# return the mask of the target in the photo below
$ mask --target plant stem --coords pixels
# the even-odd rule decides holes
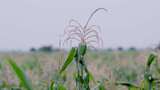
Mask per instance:
[[[77,73],[76,78],[76,82],[77,90],[90,90],[89,85],[89,73],[84,60],[85,51],[84,52],[82,51],[87,49],[82,48],[84,47],[80,45],[79,45],[76,56],[75,55],[76,65]]]

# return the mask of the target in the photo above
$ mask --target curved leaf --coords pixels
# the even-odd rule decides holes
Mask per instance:
[[[147,62],[147,67],[149,68],[153,61],[157,60],[157,56],[154,54],[150,54],[150,55]]]
[[[13,59],[9,58],[7,58],[8,61],[11,67],[16,74],[19,79],[20,83],[28,90],[33,90],[31,84],[30,80],[29,80],[25,74],[21,69],[14,61]]]
[[[120,85],[128,87],[128,90],[138,90],[141,89],[137,86],[132,84],[133,83],[125,82],[117,82],[116,85]]]
[[[76,48],[72,48],[70,51],[69,56],[68,54],[67,58],[60,71],[60,73],[62,73],[72,61],[74,58],[76,54],[77,50]]]

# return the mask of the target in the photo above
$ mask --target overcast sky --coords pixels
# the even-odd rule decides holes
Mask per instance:
[[[103,12],[99,12],[95,15],[90,24],[96,24],[101,26],[102,30],[102,36],[104,43],[104,47],[113,47],[122,46],[124,47],[135,46],[140,48],[145,47],[153,46],[159,42],[160,40],[160,0],[0,0],[0,50],[11,49],[21,49],[26,50],[33,46],[34,47],[38,47],[42,45],[46,45],[50,44],[54,46],[58,46],[59,36],[63,31],[68,22],[71,18],[78,20],[83,25],[92,11],[97,8],[102,7],[108,9],[108,13]]]

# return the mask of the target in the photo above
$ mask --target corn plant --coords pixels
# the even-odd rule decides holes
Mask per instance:
[[[83,26],[77,21],[72,19],[69,23],[69,24],[65,30],[64,34],[64,38],[63,45],[68,42],[72,44],[72,43],[77,42],[78,42],[76,46],[71,49],[69,54],[65,62],[60,71],[61,74],[73,60],[75,61],[76,65],[76,74],[75,78],[76,84],[76,89],[79,90],[90,90],[89,82],[90,80],[91,75],[88,70],[84,58],[89,47],[90,48],[96,48],[95,44],[99,46],[101,43],[102,45],[102,39],[100,38],[98,30],[100,30],[100,27],[96,25],[93,25],[89,26],[89,22],[94,15],[97,11],[101,10],[108,11],[104,8],[99,8],[95,10],[88,19],[85,25]]]
[[[117,82],[116,85],[122,85],[128,87],[128,90],[160,90],[158,88],[160,87],[156,87],[160,84],[159,81],[159,79],[155,77],[153,77],[153,74],[151,72],[151,66],[155,61],[156,63],[158,59],[157,55],[155,54],[150,54],[150,55],[147,61],[145,70],[144,75],[144,80],[140,83],[142,84],[138,86],[131,83],[125,82]],[[155,64],[157,65],[158,63]]]

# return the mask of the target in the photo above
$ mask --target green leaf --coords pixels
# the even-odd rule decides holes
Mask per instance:
[[[28,90],[33,90],[31,84],[30,80],[29,80],[25,74],[21,69],[14,61],[13,59],[9,58],[7,58],[7,60],[9,63],[11,67],[16,74],[19,79],[20,82],[24,87],[25,88]]]
[[[142,90],[155,90],[157,89],[153,89],[157,87],[156,84],[157,86],[157,82],[155,82],[155,80],[152,82],[147,81],[149,80],[144,79],[141,83],[140,87],[141,89]]]
[[[58,84],[58,90],[67,90],[64,86],[63,84]]]
[[[149,69],[153,61],[157,60],[157,55],[153,54],[150,54],[150,55],[147,62],[147,66]]]
[[[106,88],[104,84],[104,81],[98,81],[98,90],[106,90]]]
[[[67,58],[60,71],[60,74],[63,72],[72,61],[74,58],[76,54],[77,50],[76,48],[72,48],[70,51],[69,56],[68,54]]]
[[[128,82],[117,82],[116,85],[120,85],[128,87],[129,90],[139,90],[140,88],[139,87]]]
[[[50,90],[67,90],[65,86],[63,84],[54,82],[55,81],[52,81],[50,86],[49,89]]]
[[[91,72],[88,71],[89,79],[89,80],[94,82],[95,84],[96,82],[95,80],[94,77]]]
[[[98,87],[98,90],[106,90],[105,86],[102,84],[101,83]]]
[[[83,56],[84,56],[87,50],[87,45],[85,44],[80,44],[79,47],[79,54]]]
[[[49,90],[54,90],[54,81],[52,80],[49,87]]]

